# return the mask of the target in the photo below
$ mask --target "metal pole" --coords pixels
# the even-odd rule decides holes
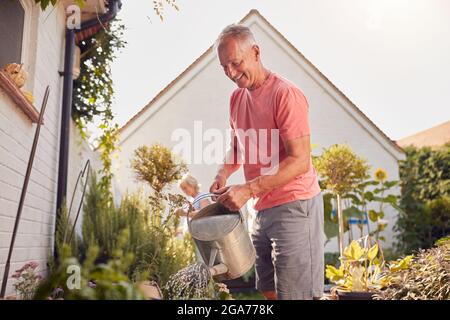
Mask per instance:
[[[89,158],[86,163],[83,171],[81,176],[82,178],[86,174],[85,184],[84,182],[83,190],[79,204],[79,205],[75,219],[72,228],[69,238],[67,243],[70,244],[73,236],[76,225],[76,224],[78,220],[86,190],[86,188],[89,182],[90,162]],[[64,241],[66,241],[65,237],[64,236]],[[70,215],[70,210],[69,213]]]
[[[39,119],[37,125],[30,155],[23,185],[20,197],[19,205],[16,217],[12,236],[8,254],[5,267],[0,295],[1,299],[5,297],[6,289],[10,266],[11,259],[19,224],[22,212],[28,185],[30,177],[33,164],[38,141],[39,139],[40,129],[43,122],[43,117],[46,107],[51,87],[47,86],[45,93],[40,111]]]
[[[338,218],[339,230],[338,241],[339,245],[340,257],[343,257],[344,247],[344,225],[342,209],[342,200],[339,194],[337,194],[337,204]]]
[[[75,45],[75,30],[67,28],[66,33],[65,58],[64,67],[64,72],[63,91],[61,119],[60,138],[59,161],[57,190],[56,217],[55,226],[57,227],[60,223],[61,213],[63,202],[67,194],[67,179],[68,173],[69,151],[70,127],[72,104],[73,82],[73,56]],[[57,260],[56,240],[57,240],[55,235],[54,252],[54,256]]]

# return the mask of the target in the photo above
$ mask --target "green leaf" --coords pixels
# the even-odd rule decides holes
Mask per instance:
[[[382,188],[376,188],[372,191],[374,194],[378,194],[380,193],[385,189]]]
[[[361,205],[362,203],[360,199],[354,194],[347,194],[342,198],[346,199],[350,199],[352,202],[352,204],[357,205]]]
[[[363,213],[356,207],[354,206],[347,208],[343,210],[343,213],[345,217],[350,218],[348,217],[362,218]]]
[[[378,215],[376,211],[374,210],[369,210],[368,214],[369,218],[372,222],[376,222],[378,219]]]
[[[391,188],[397,185],[398,183],[399,185],[399,181],[386,181],[385,183],[384,181],[384,185],[388,188]]]
[[[339,232],[338,224],[329,220],[325,220],[324,223],[324,231],[326,235],[327,239],[331,239],[337,236],[338,236]]]
[[[389,195],[385,198],[385,202],[392,204],[397,204],[397,196],[393,195]]]
[[[369,201],[373,201],[374,197],[373,193],[369,191],[368,191],[364,193],[364,198],[368,200]]]
[[[369,186],[375,186],[380,184],[378,181],[374,180],[368,180],[363,182],[358,185],[359,188],[363,189]]]

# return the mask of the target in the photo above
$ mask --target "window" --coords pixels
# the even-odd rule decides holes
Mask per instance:
[[[0,67],[4,66],[5,64],[14,62],[19,63],[23,62],[22,51],[23,36],[24,32],[25,11],[21,4],[21,1],[11,0],[2,0],[0,3],[0,42],[1,46],[0,55]]]

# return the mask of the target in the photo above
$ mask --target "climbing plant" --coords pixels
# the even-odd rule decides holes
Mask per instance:
[[[99,128],[102,133],[95,143],[101,155],[101,159],[103,163],[101,184],[108,188],[112,176],[111,171],[111,163],[110,154],[114,151],[116,142],[118,137],[118,125],[114,121],[114,116],[112,109],[114,90],[111,69],[111,65],[117,54],[117,52],[125,46],[126,42],[122,40],[124,27],[120,20],[114,19],[91,38],[81,41],[79,45],[81,52],[80,75],[74,82],[72,113],[73,118],[84,138],[87,138],[87,125],[95,121],[99,121]]]
[[[117,54],[127,43],[123,39],[124,25],[116,18],[105,25],[93,36],[78,43],[81,52],[80,63],[80,75],[74,82],[73,93],[72,116],[83,138],[87,139],[87,125],[95,122],[103,133],[93,142],[100,152],[100,156],[103,163],[101,183],[105,188],[109,188],[112,177],[110,156],[115,149],[118,136],[118,125],[114,121],[114,116],[112,109],[114,89],[111,71],[111,65]],[[162,21],[164,17],[165,7],[170,6],[176,10],[179,10],[175,0],[154,1],[153,6],[154,12]],[[44,10],[48,7],[57,5],[59,0],[34,0]],[[87,0],[77,0],[73,1],[82,8]]]
[[[158,0],[160,1],[153,0],[153,8],[156,14],[162,21],[164,17],[164,13],[166,5],[170,6],[176,10],[178,11],[179,9],[176,3],[176,0],[163,0],[165,1]],[[50,5],[55,6],[59,0],[35,0],[35,3],[40,5],[41,9],[44,10]],[[74,2],[82,8],[87,0],[74,0]]]

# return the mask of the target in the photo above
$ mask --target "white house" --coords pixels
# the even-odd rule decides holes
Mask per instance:
[[[251,28],[261,48],[261,56],[265,66],[292,81],[299,86],[309,101],[310,109],[310,121],[312,133],[311,142],[318,147],[312,151],[319,155],[322,149],[337,143],[347,143],[358,154],[367,158],[374,170],[381,167],[387,171],[390,179],[398,179],[398,161],[404,157],[403,151],[372,122],[297,49],[256,10],[252,10],[240,21]],[[180,144],[178,133],[189,133],[192,139],[210,129],[217,129],[224,134],[229,127],[229,98],[235,86],[223,73],[213,48],[211,46],[196,60],[121,128],[120,151],[114,164],[116,172],[115,188],[118,195],[134,190],[140,186],[135,179],[129,164],[135,149],[142,145],[149,145],[158,142],[175,149]],[[207,191],[216,172],[217,163],[208,163],[207,158],[197,162],[193,153],[188,165],[191,172],[203,184],[202,191]],[[393,238],[392,228],[395,218],[395,211],[387,210],[386,217],[390,222],[384,234],[387,238],[387,245],[392,244]],[[241,170],[229,180],[229,184],[243,182],[243,174]],[[203,138],[203,147],[207,146],[217,131],[209,131],[211,135]],[[327,251],[337,251],[337,240],[327,245]],[[193,145],[192,149],[203,150],[201,146]]]
[[[59,72],[64,71],[66,30],[66,9],[73,1],[59,1],[55,7],[50,6],[44,11],[32,0],[20,0],[16,1],[0,1],[0,68],[8,63],[23,63],[23,67],[29,73],[24,89],[33,93],[35,100],[34,104],[28,102],[19,88],[4,73],[0,73],[0,285],[1,285],[27,165],[36,128],[36,124],[45,90],[48,84],[51,89],[38,144],[12,257],[9,276],[26,262],[31,260],[39,262],[39,271],[45,272],[47,259],[52,254],[55,226],[59,163],[63,77]],[[71,197],[78,174],[88,158],[95,165],[97,157],[86,142],[82,140],[74,124],[69,122],[70,132],[68,168],[65,180],[67,184],[67,198]],[[105,13],[105,0],[89,0],[82,12],[82,22],[96,16],[92,8],[96,7],[98,13]],[[7,296],[13,292],[13,282],[10,277],[6,292]],[[82,38],[83,34],[78,34],[78,40]]]

